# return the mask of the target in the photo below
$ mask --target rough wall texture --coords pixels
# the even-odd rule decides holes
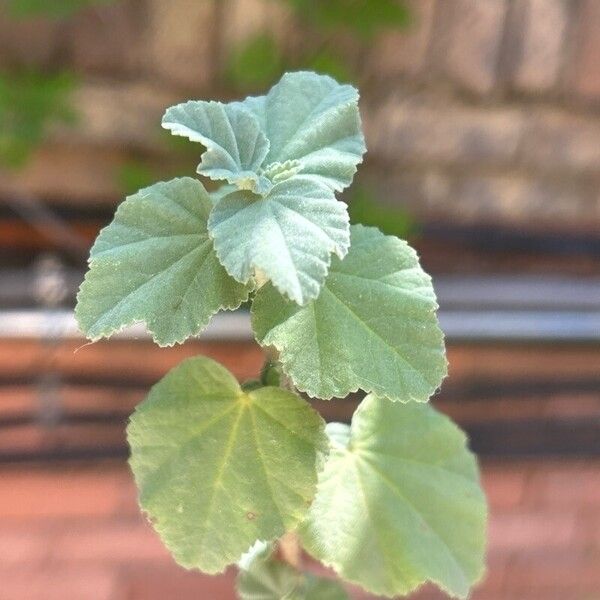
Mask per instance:
[[[384,33],[363,57],[363,111],[370,153],[364,173],[380,185],[389,201],[406,206],[424,220],[443,218],[465,223],[492,221],[514,226],[595,229],[600,225],[600,8],[598,0],[412,0],[413,24],[407,31]],[[116,201],[120,193],[111,174],[123,155],[155,156],[158,152],[159,117],[167,104],[185,97],[209,97],[219,94],[216,73],[235,43],[264,28],[274,29],[281,39],[294,38],[285,10],[273,0],[123,0],[115,4],[85,11],[69,21],[54,25],[35,20],[16,25],[0,18],[0,65],[23,64],[45,67],[68,64],[80,74],[83,82],[76,99],[81,115],[79,131],[58,131],[48,148],[41,150],[22,174],[0,176],[0,190],[14,185],[47,198],[90,203]],[[56,173],[57,166],[64,165],[69,172]]]

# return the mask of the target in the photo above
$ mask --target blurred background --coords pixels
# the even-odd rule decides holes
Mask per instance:
[[[222,361],[242,379],[255,375],[263,361],[243,313],[219,316],[202,338],[168,350],[154,347],[139,328],[108,341],[84,347],[71,313],[91,242],[125,195],[157,180],[194,172],[202,148],[162,133],[159,119],[167,106],[187,98],[229,99],[264,91],[286,70],[309,68],[358,85],[369,153],[347,195],[352,219],[409,239],[434,277],[449,352],[450,376],[433,402],[465,428],[480,459],[491,510],[488,575],[472,597],[477,600],[600,600],[600,61],[600,0],[0,0],[0,600],[230,600],[233,596],[233,572],[212,579],[177,568],[138,512],[123,430],[129,413],[153,383],[184,357],[202,353]],[[348,420],[358,398],[317,404],[327,419]],[[421,600],[445,597],[429,586],[414,596]],[[353,589],[356,599],[370,597]]]

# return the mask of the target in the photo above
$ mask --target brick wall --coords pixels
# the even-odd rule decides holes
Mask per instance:
[[[600,223],[600,8],[598,0],[412,0],[413,25],[405,31],[383,33],[360,59],[362,66],[362,106],[370,153],[362,175],[377,183],[386,199],[405,206],[422,219],[448,219],[463,223],[496,222],[517,227],[596,229]],[[182,98],[220,96],[216,74],[231,48],[252,34],[270,27],[282,40],[293,39],[297,33],[281,4],[272,0],[125,0],[83,12],[67,22],[51,23],[35,20],[16,24],[0,17],[0,66],[22,64],[46,68],[68,65],[83,79],[75,100],[81,115],[79,129],[58,131],[22,173],[0,175],[0,193],[16,187],[53,200],[85,202],[115,202],[122,194],[113,176],[124,158],[134,156],[163,161],[157,140],[160,117],[165,106]]]

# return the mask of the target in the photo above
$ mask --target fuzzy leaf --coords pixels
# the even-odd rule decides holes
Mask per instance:
[[[366,150],[358,108],[358,91],[350,85],[340,85],[330,77],[309,72],[294,72],[285,74],[266,96],[248,98],[237,105],[251,110],[256,116],[270,143],[270,148],[264,163],[268,165],[275,162],[283,163],[289,160],[298,160],[302,166],[301,173],[313,176],[338,192],[350,184]]]
[[[234,104],[224,104],[217,102],[191,101],[168,108],[161,124],[175,135],[186,137],[192,141],[202,143],[207,149],[202,156],[202,160],[198,168],[198,173],[215,180],[225,180],[239,188],[264,193],[271,187],[269,180],[258,173],[269,149],[269,142],[262,131],[256,117],[238,103]]]
[[[140,493],[140,504],[150,517],[155,528],[180,565],[215,574],[237,560],[256,539],[274,539],[297,525],[304,516],[314,496],[317,477],[317,466],[327,445],[323,420],[305,401],[289,391],[270,386],[244,392],[229,371],[211,359],[196,357],[184,361],[153,387],[147,399],[137,407],[128,427],[128,439],[131,446],[131,465]]]
[[[359,389],[404,402],[411,400],[426,402],[440,384],[447,371],[443,338],[435,312],[437,305],[430,277],[421,269],[416,253],[404,242],[394,237],[385,236],[376,229],[355,225],[351,227],[351,247],[344,260],[334,259],[328,276],[317,299],[302,308],[286,300],[269,284],[257,291],[252,310],[253,328],[260,345],[276,347],[283,370],[298,389],[319,398],[343,397]]]
[[[313,556],[334,569],[342,579],[357,583],[372,593],[388,596],[407,594],[429,579],[453,595],[465,598],[470,588],[482,575],[484,567],[486,504],[479,482],[476,459],[467,449],[465,436],[451,421],[434,410],[430,405],[396,404],[370,395],[362,403],[353,418],[351,427],[339,424],[328,424],[331,442],[330,455],[319,477],[317,496],[301,529],[303,544]]]
[[[349,225],[346,205],[336,200],[333,191],[319,181],[303,176],[295,176],[275,185],[270,193],[264,197],[241,191],[222,197],[216,204],[210,216],[208,226],[220,261],[232,277],[241,282],[248,282],[256,270],[273,282],[277,289],[297,303],[302,304],[317,296],[328,271],[332,252],[343,258],[347,251],[349,243]]]
[[[79,325],[88,338],[94,341],[110,335],[135,322],[144,321],[159,345],[173,345],[199,333],[207,324],[211,316],[220,309],[235,309],[248,298],[251,287],[243,285],[229,277],[217,258],[207,231],[207,219],[213,203],[199,182],[189,177],[153,185],[126,199],[119,207],[112,223],[102,230],[90,253],[90,268],[79,291],[76,315]]]
[[[299,572],[286,563],[273,556],[273,549],[271,545],[263,542],[257,542],[243,558],[238,565],[240,569],[237,580],[237,590],[241,600],[348,600],[348,596],[340,585],[334,581]]]

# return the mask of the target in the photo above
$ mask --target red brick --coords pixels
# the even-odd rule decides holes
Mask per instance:
[[[34,528],[29,524],[21,527],[14,527],[0,526],[0,570],[9,570],[13,572],[21,572],[24,568],[28,571],[35,571],[48,558],[53,541],[52,533],[42,529]]]
[[[123,586],[126,600],[185,600],[189,599],[208,600],[237,600],[234,590],[234,585],[235,574],[233,569],[222,575],[214,576],[203,575],[197,572],[187,572],[173,564],[172,568],[145,570],[136,569],[128,572],[123,576]]]
[[[534,558],[528,557],[517,557],[511,564],[506,581],[506,591],[526,590],[537,594],[550,593],[560,589],[566,598],[586,598],[587,595],[600,590],[600,570],[598,566],[600,559],[600,554],[586,556],[574,549],[568,552],[554,553],[550,552],[542,554]]]
[[[172,559],[157,535],[140,514],[138,519],[124,523],[113,522],[102,524],[93,523],[88,521],[84,523],[67,527],[57,535],[52,551],[52,559],[59,562],[65,558],[71,562],[95,562],[102,565],[114,563],[130,564],[138,562],[149,562],[170,564]]]
[[[600,461],[582,463],[581,462],[564,465],[548,465],[533,474],[531,482],[531,489],[534,503],[539,506],[574,510],[578,510],[583,507],[600,507]]]
[[[70,517],[89,516],[100,517],[115,514],[123,500],[124,474],[122,470],[105,471],[101,470],[87,470],[59,471],[34,469],[22,471],[4,469],[0,474],[0,521],[8,519],[52,519],[58,517]]]
[[[525,488],[527,477],[527,473],[525,469],[521,467],[508,468],[506,467],[495,467],[485,465],[482,471],[482,481],[488,500],[490,506],[490,510],[494,513],[499,510],[505,510],[512,509],[520,505],[523,501],[525,494]]]
[[[583,98],[589,100],[600,100],[600,3],[596,0],[583,0],[578,4],[579,10],[574,38],[576,42],[571,65],[568,73],[573,90]]]
[[[489,542],[490,548],[497,552],[517,552],[526,554],[551,548],[568,548],[574,541],[576,534],[576,516],[574,512],[545,512],[538,510],[528,512],[522,511],[512,513],[492,514],[489,526]]]
[[[3,573],[0,585],[0,600],[122,600],[117,594],[117,572],[105,569],[60,569],[52,568],[51,570],[33,571],[23,574]]]

